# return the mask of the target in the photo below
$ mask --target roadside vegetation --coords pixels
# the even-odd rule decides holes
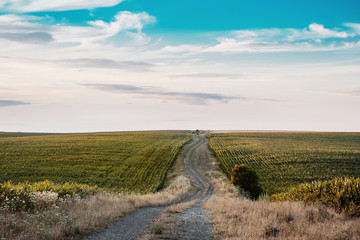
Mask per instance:
[[[190,180],[183,176],[179,176],[166,188],[156,193],[140,194],[135,194],[109,193],[94,187],[89,188],[98,192],[91,191],[86,194],[79,194],[74,190],[73,195],[66,194],[62,197],[53,189],[46,191],[38,192],[36,188],[32,188],[33,192],[23,188],[23,195],[27,194],[31,197],[30,201],[35,204],[35,208],[26,209],[16,208],[10,208],[15,204],[21,206],[23,202],[22,198],[15,197],[8,201],[2,202],[0,221],[0,237],[6,239],[50,239],[54,240],[61,239],[81,239],[97,230],[103,229],[111,223],[131,212],[142,207],[166,205],[172,204],[180,201],[187,192],[190,187]],[[81,192],[83,193],[87,191],[88,185]],[[19,196],[22,195],[19,189],[17,191]],[[14,188],[21,188],[19,185]],[[62,186],[70,185],[66,183]]]
[[[5,212],[33,212],[51,207],[58,202],[83,198],[89,195],[93,195],[105,191],[95,186],[90,186],[85,184],[69,183],[67,182],[63,184],[55,184],[46,180],[45,181],[32,183],[26,182],[24,183],[14,184],[10,182],[6,182],[0,185],[0,208]]]
[[[306,203],[321,204],[334,208],[338,212],[344,212],[350,215],[355,216],[360,216],[360,178],[349,178],[345,177],[343,178],[335,178],[331,180],[327,181],[321,181],[309,183],[301,184],[295,187],[292,187],[289,191],[277,194],[272,195],[270,199],[272,201],[302,201]]]
[[[306,205],[301,202],[270,202],[266,199],[260,199],[257,201],[252,201],[240,194],[238,189],[233,185],[224,177],[214,177],[212,183],[214,187],[214,191],[213,195],[205,204],[205,208],[212,212],[212,223],[218,239],[231,240],[257,240],[261,239],[288,240],[307,240],[322,239],[345,240],[355,240],[359,239],[360,233],[360,219],[337,213],[334,209],[325,206],[321,204],[313,205]]]
[[[255,171],[245,164],[240,164],[242,165],[235,165],[231,173],[231,181],[234,185],[239,187],[240,189],[244,191],[244,194],[248,194],[249,196],[248,197],[255,200],[259,197],[262,190],[259,186],[258,181],[258,177]]]

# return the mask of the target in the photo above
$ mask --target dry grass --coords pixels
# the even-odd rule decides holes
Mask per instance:
[[[165,211],[165,213],[181,213],[192,206],[192,205],[196,203],[199,199],[198,198],[194,200],[193,201],[181,203],[172,205],[173,206],[168,207]]]
[[[178,202],[186,193],[190,187],[190,180],[184,176],[180,176],[162,191],[152,194],[141,195],[137,194],[127,195],[95,195],[79,201],[63,203],[50,209],[33,214],[25,213],[18,213],[5,216],[1,214],[0,237],[8,239],[79,239],[84,236],[88,235],[97,230],[104,228],[121,217],[138,208],[150,206],[156,206],[172,204]]]
[[[152,221],[149,227],[145,228],[140,235],[136,240],[150,240],[171,239],[178,239],[179,235],[177,230],[178,226],[178,223],[176,222],[174,213],[170,213],[162,212],[159,217]]]
[[[300,239],[319,240],[323,239],[344,240],[351,240],[360,239],[360,219],[348,217],[342,214],[337,214],[334,210],[321,206],[306,206],[298,202],[283,202],[271,203],[266,200],[252,201],[246,199],[240,196],[235,188],[224,179],[214,179],[213,182],[215,190],[214,195],[205,203],[205,208],[212,211],[212,218],[213,226],[220,239],[244,239],[249,240],[256,239],[289,239],[293,240]]]
[[[179,227],[182,223],[177,220],[177,215],[183,212],[189,208],[197,202],[200,198],[197,198],[188,202],[184,202],[172,205],[166,208],[157,218],[153,220],[147,228],[145,228],[137,239],[138,240],[150,240],[171,239],[179,239],[178,225]]]

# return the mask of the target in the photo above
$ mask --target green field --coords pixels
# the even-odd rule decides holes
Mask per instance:
[[[225,173],[229,176],[232,168],[236,164],[243,163],[249,165],[256,171],[259,176],[260,185],[266,193],[271,194],[285,191],[291,186],[316,180],[327,180],[337,177],[347,176],[354,177],[360,177],[360,133],[317,133],[295,132],[254,132],[242,133],[212,133],[209,135],[211,148],[215,153]]]
[[[153,192],[160,188],[164,181],[166,174],[181,146],[190,139],[190,131],[145,131],[143,132],[84,133],[80,134],[58,134],[8,133],[0,133],[0,182],[11,181],[15,183],[26,181],[42,181],[47,179],[56,183],[71,182],[84,183],[112,189],[119,191],[148,192]]]

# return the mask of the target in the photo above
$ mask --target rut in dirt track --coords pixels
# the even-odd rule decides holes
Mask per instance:
[[[210,225],[211,219],[211,213],[208,211],[202,208],[203,203],[212,195],[212,187],[205,177],[196,170],[193,165],[193,159],[207,160],[207,140],[203,134],[199,136],[194,136],[191,143],[189,144],[190,148],[185,148],[186,153],[184,160],[185,169],[191,180],[198,190],[193,196],[182,202],[189,202],[194,200],[195,204],[190,208],[186,210],[177,217],[182,223],[180,230],[180,239],[195,239],[200,240],[211,239],[213,236],[212,230]],[[86,238],[86,240],[128,240],[136,238],[145,227],[163,211],[166,207],[150,207],[137,210],[127,215],[104,230]]]

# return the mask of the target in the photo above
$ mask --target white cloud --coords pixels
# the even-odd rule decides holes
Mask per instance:
[[[0,15],[0,22],[3,23],[13,23],[22,22],[24,21],[38,19],[38,17],[23,15],[8,14],[6,15]]]
[[[356,35],[360,35],[360,24],[358,23],[347,23],[343,24],[347,27],[348,27],[353,30]]]
[[[322,37],[323,38],[329,38],[334,37],[341,38],[345,38],[349,36],[350,35],[345,32],[341,32],[333,30],[327,29],[322,25],[321,24],[313,23],[314,24],[310,24],[309,27],[310,32],[318,34],[318,36]]]
[[[259,39],[267,40],[276,39],[276,40],[284,37],[287,33],[287,29],[283,29],[271,28],[269,29],[247,30],[243,30],[233,31],[232,34],[236,39],[241,40],[256,39],[261,40]]]
[[[132,29],[138,30],[136,31],[140,34],[145,23],[146,24],[147,24],[155,22],[155,18],[144,12],[136,14],[126,11],[122,11],[117,14],[114,18],[115,21],[108,23],[101,20],[94,21],[88,22],[91,26],[98,28],[101,32],[103,34],[107,37],[113,36],[122,31]]]
[[[178,53],[195,52],[193,53],[198,52],[203,50],[205,46],[203,45],[197,45],[185,44],[183,45],[172,46],[170,45],[166,46],[160,51],[167,53]]]
[[[217,37],[218,43],[212,44],[194,44],[170,45],[164,46],[159,50],[143,49],[156,54],[165,54],[172,55],[177,54],[176,57],[207,52],[239,53],[246,52],[294,52],[329,51],[349,49],[359,47],[358,39],[352,37],[360,35],[360,24],[345,24],[347,31],[334,28],[333,29],[325,28],[322,24],[312,23],[307,28],[301,29],[294,29],[290,28],[284,29],[272,28],[268,29],[248,30],[233,31],[227,34],[221,33],[223,36]],[[136,47],[140,45],[144,46],[150,42],[150,38],[142,32],[144,26],[155,22],[156,18],[145,12],[139,13],[133,13],[126,11],[122,11],[117,13],[111,22],[99,20],[88,22],[88,26],[70,26],[61,24],[51,25],[42,24],[41,22],[50,22],[45,20],[49,20],[38,17],[9,14],[0,16],[0,34],[4,39],[28,43],[37,42],[48,44],[50,38],[52,44],[70,44],[73,46],[82,46],[87,48],[108,45],[114,42],[113,37],[123,32],[122,39],[131,40],[131,46]],[[35,41],[32,39],[27,40],[27,36],[33,38],[41,32],[43,36],[48,35],[48,41]],[[123,47],[127,47],[122,41]],[[19,36],[24,36],[24,38],[19,38]],[[111,42],[107,41],[111,37]]]
[[[242,31],[237,31],[233,32],[235,33],[237,38],[242,39],[254,38],[258,36],[258,31],[244,30],[240,30]]]
[[[339,31],[336,29],[329,29],[324,27],[323,25],[315,23],[313,23],[308,26],[308,29],[299,30],[297,29],[289,29],[290,33],[290,34],[287,35],[288,40],[293,41],[306,40],[311,39],[315,40],[319,39],[336,38],[345,38],[349,37],[354,36],[354,34],[343,31]]]
[[[11,30],[11,31],[24,30],[28,30],[41,27],[41,25],[35,22],[41,20],[44,18],[34,16],[22,15],[8,14],[6,15],[0,15],[0,31]],[[42,31],[44,30],[43,28]]]
[[[151,67],[154,67],[154,64],[149,63],[145,62],[135,61],[116,61],[111,59],[87,58],[83,58],[79,59],[65,59],[56,61],[56,62],[61,63],[62,63],[66,66],[75,67],[75,68],[82,67],[94,68],[113,69],[123,69],[123,70],[139,72],[146,71],[151,71]]]
[[[251,52],[255,53],[270,52],[304,52],[327,51],[331,51],[351,49],[359,47],[360,24],[345,24],[352,29],[345,31],[341,31],[338,29],[329,29],[320,24],[312,23],[307,28],[301,29],[295,29],[291,28],[281,29],[276,28],[252,30],[246,30],[234,31],[216,38],[219,43],[211,45],[189,45],[167,46],[162,49],[163,52],[174,53],[200,53],[204,52],[235,53]]]
[[[317,23],[312,23],[306,28],[302,29],[288,28],[282,29],[276,28],[266,29],[250,30],[246,30],[234,31],[233,34],[236,39],[254,39],[268,41],[292,41],[315,40],[331,38],[347,38],[355,35],[351,32],[341,31],[337,29],[330,29],[326,28],[322,25]]]
[[[217,38],[218,43],[214,45],[190,45],[168,46],[164,47],[160,52],[171,53],[187,53],[191,54],[208,53],[259,53],[282,52],[310,52],[333,51],[343,50],[356,48],[360,48],[360,42],[342,42],[338,43],[322,44],[320,40],[315,40],[313,43],[309,42],[289,42],[267,41],[259,41],[256,39],[239,40],[234,38],[222,37]]]
[[[41,23],[45,18],[17,15],[12,14],[0,16],[0,35],[5,36],[4,38],[8,40],[15,40],[18,42],[22,42],[27,43],[27,36],[32,37],[33,39],[34,34],[40,32],[49,36],[57,43],[69,43],[89,46],[89,44],[96,42],[103,41],[111,37],[115,36],[121,32],[127,32],[128,37],[137,41],[135,42],[148,42],[146,35],[141,31],[145,24],[149,24],[155,22],[155,18],[144,12],[140,13],[132,13],[127,11],[117,12],[112,21],[108,23],[100,20],[96,21],[88,22],[89,26],[72,26],[60,24],[52,25],[43,24]],[[16,36],[24,36],[24,38],[20,38]],[[129,32],[134,30],[136,32]]]
[[[209,47],[203,49],[202,52],[212,52],[235,53],[240,53],[244,52],[251,53],[279,52],[301,52],[332,51],[350,49],[357,47],[359,47],[359,43],[353,42],[345,42],[337,44],[332,43],[325,45],[319,45],[318,41],[316,44],[305,42],[275,42],[270,42],[251,40],[245,40],[239,41],[233,38],[224,38],[222,37],[217,39],[219,43],[213,46]]]
[[[140,13],[132,13],[127,11],[123,11],[116,14],[113,21],[108,23],[101,20],[93,21],[87,23],[91,26],[84,27],[74,26],[64,26],[58,25],[54,27],[54,38],[62,42],[77,42],[87,46],[91,43],[98,43],[106,40],[111,37],[115,36],[122,32],[128,33],[125,35],[131,38],[129,39],[135,40],[134,44],[142,43],[146,44],[148,40],[142,30],[145,24],[149,24],[154,22],[157,20],[155,18],[144,12]],[[134,30],[137,32],[132,32]]]
[[[114,6],[118,4],[124,0],[26,0],[28,1],[22,0],[2,0],[0,3],[0,10],[6,11],[21,12],[28,12],[51,11],[61,11],[83,9],[91,9],[101,7],[107,7]]]

